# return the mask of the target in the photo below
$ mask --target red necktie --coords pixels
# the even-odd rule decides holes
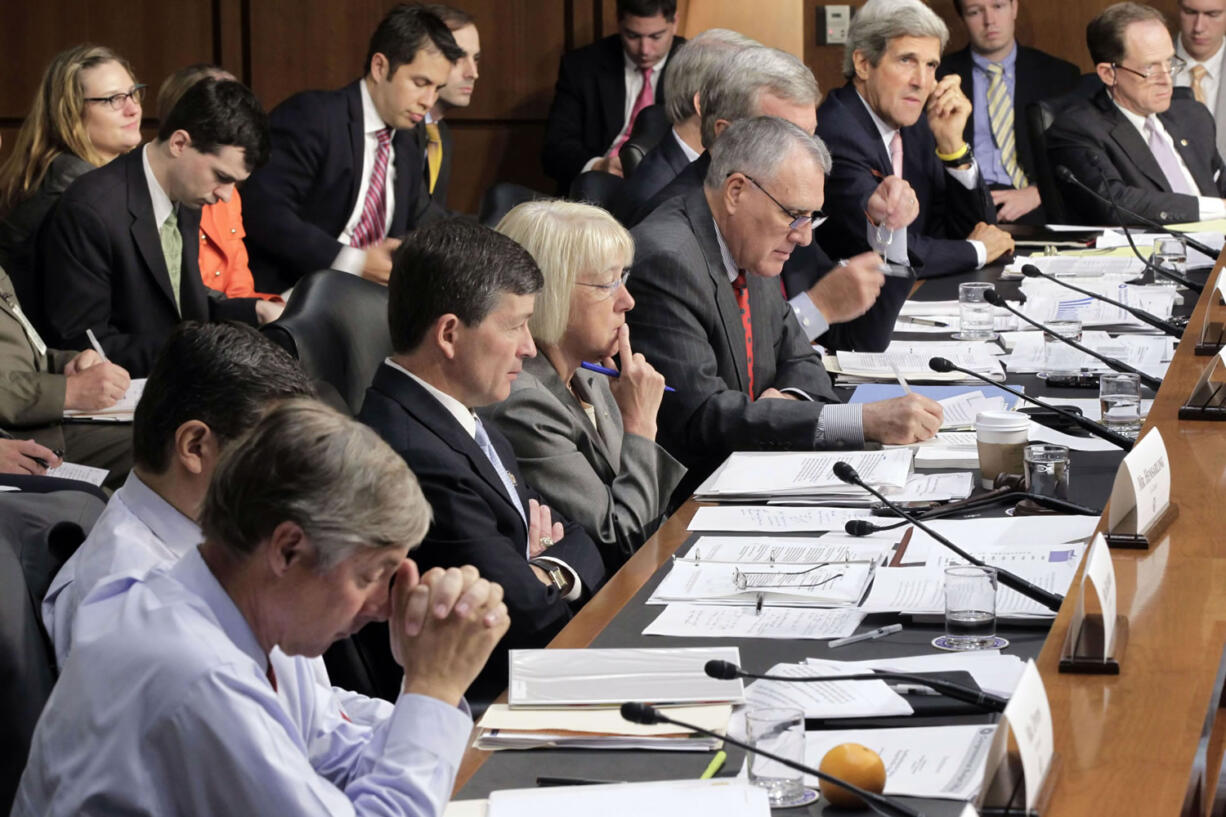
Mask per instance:
[[[654,93],[650,80],[653,71],[653,67],[639,68],[643,76],[643,84],[634,104],[623,135],[614,146],[611,152],[615,156],[622,146],[628,139],[633,129],[634,123],[639,113],[645,108],[654,104]]]
[[[382,241],[385,236],[386,212],[385,188],[393,129],[388,127],[378,133],[378,146],[370,180],[361,216],[352,236],[351,247],[364,248]]]
[[[752,324],[747,281],[744,271],[739,271],[733,284],[745,337],[746,355],[748,374],[749,395],[752,401],[755,395],[754,384],[754,352],[753,345]]]

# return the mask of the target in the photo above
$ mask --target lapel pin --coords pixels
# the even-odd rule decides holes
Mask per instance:
[[[509,479],[512,486],[517,488],[517,481],[515,475],[507,469],[506,474]]]
[[[1181,139],[1180,142],[1181,146],[1186,147],[1188,146],[1188,141],[1185,139]]]

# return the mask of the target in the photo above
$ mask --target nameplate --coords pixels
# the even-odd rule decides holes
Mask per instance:
[[[1102,535],[1098,534],[1094,538],[1090,547],[1086,554],[1080,592],[1069,629],[1074,632],[1080,631],[1085,619],[1085,601],[1088,584],[1092,587],[1098,601],[1103,621],[1102,653],[1100,657],[1104,662],[1113,655],[1115,642],[1116,606],[1116,581],[1109,549]]]
[[[1226,269],[1224,269],[1218,273],[1215,289],[1218,295],[1221,299],[1221,303],[1226,303]]]
[[[1116,475],[1110,499],[1108,529],[1110,533],[1144,534],[1169,508],[1171,470],[1164,443],[1158,430],[1153,427],[1125,457]]]
[[[1015,689],[1000,719],[984,768],[984,779],[977,805],[982,810],[984,800],[998,771],[1009,762],[1009,734],[1013,736],[1024,780],[1025,810],[1028,814],[1035,809],[1044,788],[1044,783],[1053,759],[1054,743],[1050,706],[1041,677],[1033,660],[1029,660]]]

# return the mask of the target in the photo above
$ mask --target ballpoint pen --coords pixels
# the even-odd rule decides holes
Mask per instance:
[[[903,629],[903,625],[899,623],[888,625],[864,633],[830,641],[827,646],[830,648],[835,648],[868,640],[874,640],[899,632]]]
[[[586,370],[605,375],[612,378],[618,378],[621,373],[617,370],[613,369],[589,362],[584,361],[580,363],[580,367]],[[667,392],[675,392],[675,389],[667,385],[663,388]]]

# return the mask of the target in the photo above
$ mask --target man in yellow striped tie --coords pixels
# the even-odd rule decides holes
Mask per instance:
[[[1219,152],[1226,156],[1226,99],[1226,83],[1222,82],[1223,59],[1226,50],[1223,46],[1226,39],[1226,0],[1178,0],[1179,35],[1176,41],[1176,55],[1186,62],[1187,66],[1175,79],[1176,86],[1189,86],[1196,101],[1203,103],[1214,116],[1217,127],[1216,142]]]
[[[999,222],[1042,223],[1044,218],[1034,170],[1034,162],[1025,119],[1026,106],[1041,99],[1054,97],[1072,91],[1079,77],[1077,66],[1034,49],[1018,45],[1014,35],[1019,0],[955,0],[955,6],[968,30],[970,43],[966,49],[948,55],[941,63],[939,76],[955,73],[961,76],[961,86],[971,95],[973,110],[963,137],[971,144],[998,210]]]
[[[453,142],[449,126],[442,120],[453,108],[468,108],[479,72],[480,50],[479,34],[473,17],[465,11],[442,4],[427,4],[426,8],[445,23],[464,52],[463,56],[454,63],[447,83],[440,91],[437,101],[427,116],[420,137],[426,160],[424,168],[426,186],[433,201],[439,205],[445,207],[452,166]]]

